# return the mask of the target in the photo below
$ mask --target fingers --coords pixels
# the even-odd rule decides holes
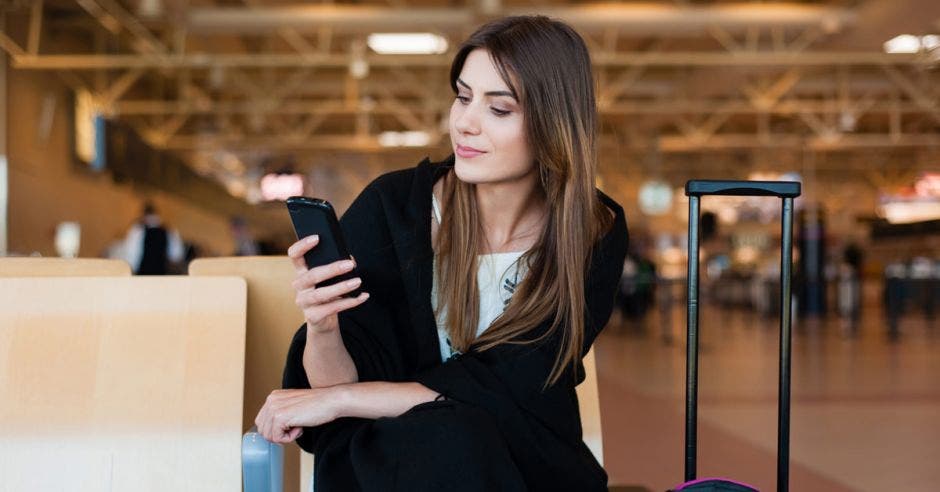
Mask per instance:
[[[335,277],[352,271],[355,267],[355,262],[352,260],[341,260],[325,265],[315,267],[298,274],[293,284],[294,289],[298,291],[314,287],[318,284]]]
[[[357,277],[352,279],[326,286],[317,288],[309,288],[299,291],[295,297],[295,301],[298,306],[303,309],[317,305],[328,303],[354,290],[360,286],[362,282],[360,278]]]
[[[341,298],[325,304],[316,304],[303,310],[305,318],[311,324],[318,325],[328,318],[341,312],[358,306],[365,302],[369,297],[368,292],[364,292],[354,298]]]
[[[268,395],[264,405],[255,420],[255,424],[259,433],[265,439],[271,442],[280,442],[285,438],[284,433],[281,429],[280,416],[284,414],[283,403],[283,390],[277,390]]]
[[[300,239],[289,247],[287,253],[291,260],[294,267],[298,274],[306,272],[308,268],[304,259],[304,254],[317,245],[319,241],[318,235],[313,235]]]
[[[293,441],[300,437],[303,433],[303,428],[301,427],[294,427],[296,428],[292,428],[288,434],[288,441]]]
[[[304,429],[300,426],[291,426],[289,420],[289,416],[292,412],[290,406],[308,397],[303,390],[276,390],[270,394],[255,420],[256,427],[264,439],[276,443],[286,443],[296,440],[302,433]]]

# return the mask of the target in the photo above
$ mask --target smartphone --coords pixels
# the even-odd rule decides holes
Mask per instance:
[[[328,201],[320,199],[297,196],[287,198],[286,203],[298,240],[314,234],[319,235],[319,243],[304,256],[307,267],[312,268],[351,258],[334,210]],[[354,270],[322,282],[317,286],[327,286],[357,277]],[[358,289],[344,295],[348,297],[359,296]]]

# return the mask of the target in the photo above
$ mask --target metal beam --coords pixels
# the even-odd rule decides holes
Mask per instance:
[[[194,54],[172,55],[28,55],[14,44],[10,47],[4,46],[14,57],[13,66],[18,69],[45,70],[78,70],[152,68],[170,69],[179,68],[240,67],[244,68],[305,67],[346,68],[350,58],[345,54]],[[888,54],[876,52],[785,52],[764,51],[731,53],[717,52],[665,52],[651,56],[648,52],[598,53],[593,56],[593,64],[598,67],[656,66],[661,67],[689,66],[708,67],[765,67],[854,65],[863,66],[903,65],[928,66],[931,61],[919,54]],[[407,66],[416,67],[448,67],[452,61],[449,55],[366,55],[365,60],[372,67],[386,68]]]
[[[662,102],[621,102],[602,108],[602,114],[619,115],[657,115],[713,113],[718,112],[736,114],[755,114],[766,113],[787,116],[804,112],[837,114],[845,110],[836,100],[824,101],[814,99],[796,100],[791,99],[779,102],[771,108],[765,110],[753,106],[749,101],[741,100],[723,104],[717,101],[699,100],[678,100]],[[908,114],[925,112],[921,106],[909,103],[899,104],[895,107],[890,101],[878,101],[864,105],[865,113],[889,113],[896,110]]]
[[[322,135],[312,135],[302,139],[292,138],[283,135],[225,136],[177,136],[170,139],[162,148],[169,150],[182,151],[226,149],[230,150],[253,149],[287,150],[326,149],[368,151],[376,151],[386,149],[380,145],[377,137],[373,135]]]
[[[11,38],[5,33],[6,16],[4,11],[0,11],[0,48],[14,57],[25,55],[25,50],[21,47]]]
[[[746,94],[753,105],[758,109],[764,111],[771,109],[788,92],[793,88],[800,79],[802,74],[800,70],[795,68],[791,68],[773,83],[764,88],[756,88],[744,83],[741,90]]]
[[[612,102],[632,86],[644,73],[648,65],[646,64],[638,64],[626,68],[624,72],[615,80],[607,84],[600,90],[597,98],[599,105],[605,105]],[[645,52],[650,60],[659,55],[664,44],[663,40],[659,40]]]
[[[147,70],[140,68],[136,68],[125,73],[116,81],[110,87],[101,97],[101,104],[106,108],[110,107],[113,103],[122,97],[140,78]]]
[[[37,55],[39,51],[41,35],[43,8],[43,0],[33,0],[33,4],[31,9],[28,39],[27,50],[31,55]]]
[[[299,33],[295,29],[288,27],[277,28],[277,32],[283,40],[287,43],[296,51],[300,54],[309,54],[314,52],[315,48]],[[262,4],[256,0],[243,0],[247,6],[256,11],[260,11],[264,8]]]
[[[897,140],[890,135],[882,134],[844,134],[837,140],[816,137],[808,138],[800,135],[784,134],[771,134],[771,138],[766,142],[761,142],[752,134],[721,134],[714,135],[704,142],[684,136],[660,136],[659,141],[659,148],[662,152],[675,153],[687,153],[769,148],[806,148],[823,151],[862,150],[880,148],[919,147],[928,147],[940,145],[940,135],[932,134],[906,134]]]
[[[919,106],[933,118],[936,122],[940,122],[940,102],[935,98],[930,97],[925,91],[920,89],[901,72],[893,66],[885,65],[882,68],[892,81]]]
[[[165,115],[178,113],[207,114],[243,114],[275,110],[283,114],[351,114],[360,111],[358,104],[349,107],[344,101],[299,99],[282,101],[276,108],[270,104],[256,101],[162,100],[123,100],[114,102],[112,114],[119,116]],[[677,99],[669,101],[626,101],[610,104],[599,108],[602,115],[662,115],[685,114],[736,114],[749,115],[765,113],[787,116],[801,113],[838,114],[846,110],[839,101],[810,99],[781,101],[768,110],[757,108],[749,101],[740,99],[710,101]],[[859,110],[871,114],[888,114],[896,111],[903,114],[921,114],[925,112],[922,105],[865,99],[858,102]],[[378,114],[394,114],[399,106],[391,106],[381,101],[370,107],[369,111]],[[446,110],[452,104],[450,99],[439,99],[426,104],[434,111]]]
[[[704,32],[715,25],[736,32],[743,32],[750,28],[830,26],[846,26],[854,22],[855,15],[851,10],[821,6],[782,2],[757,4],[741,3],[706,6],[651,4],[596,3],[569,7],[540,6],[536,8],[505,8],[489,16],[540,14],[560,19],[583,31],[597,31],[612,28],[624,33],[663,36]],[[188,27],[201,33],[259,33],[287,27],[301,31],[309,31],[324,27],[353,32],[371,32],[377,29],[396,31],[411,29],[426,30],[429,25],[438,30],[461,30],[482,20],[475,8],[401,8],[352,5],[320,4],[281,5],[260,9],[221,7],[192,8],[185,19]]]
[[[654,66],[738,66],[761,67],[784,66],[821,66],[862,65],[866,66],[904,64],[929,64],[928,60],[922,56],[907,54],[889,54],[878,52],[826,52],[772,51],[768,50],[727,53],[723,52],[669,52],[661,53],[650,59],[647,53],[598,53],[592,56],[593,64],[603,66],[625,66],[643,64]]]
[[[121,28],[125,29],[138,39],[143,49],[139,51],[163,54],[168,52],[166,46],[159,40],[142,24],[137,19],[114,0],[76,0],[78,4],[91,14],[106,28],[113,33],[117,34]]]
[[[905,134],[898,139],[887,134],[844,134],[837,140],[793,134],[772,134],[769,140],[762,142],[752,134],[714,134],[705,140],[694,136],[666,135],[658,138],[658,148],[661,152],[670,153],[720,152],[738,150],[787,148],[800,149],[806,148],[821,151],[842,151],[875,149],[931,147],[940,145],[940,134]],[[179,135],[168,140],[162,148],[177,151],[202,151],[223,149],[233,151],[263,148],[272,151],[328,150],[349,150],[372,152],[393,149],[380,146],[376,135],[324,134],[307,136],[278,134],[254,135],[248,136],[236,133],[229,135]],[[601,135],[601,145],[617,141],[622,146],[639,151],[648,151],[648,142],[626,142],[618,135]],[[429,147],[434,147],[439,143],[435,142]]]

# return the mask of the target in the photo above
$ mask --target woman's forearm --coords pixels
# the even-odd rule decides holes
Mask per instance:
[[[396,417],[404,413],[416,405],[436,400],[439,394],[419,383],[413,382],[396,383],[379,381],[366,382],[340,385],[330,391],[338,391],[336,417],[353,417],[373,419],[385,417]]]
[[[311,388],[319,388],[358,382],[358,376],[356,368],[344,344],[339,329],[335,329],[325,332],[318,332],[308,331],[303,356],[303,366]]]

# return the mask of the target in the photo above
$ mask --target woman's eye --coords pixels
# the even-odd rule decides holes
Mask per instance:
[[[491,110],[495,115],[500,116],[505,116],[511,113],[511,111],[499,109],[497,108],[491,108]]]
[[[461,95],[457,95],[456,98],[460,103],[465,105],[469,103],[470,102],[470,98],[466,96]]]

